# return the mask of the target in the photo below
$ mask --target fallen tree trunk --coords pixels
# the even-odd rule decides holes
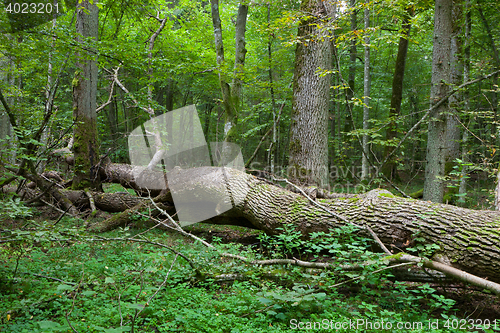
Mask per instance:
[[[224,192],[227,187],[230,191],[235,207],[214,220],[222,221],[227,224],[250,225],[269,234],[278,234],[278,229],[287,224],[292,224],[305,235],[311,232],[327,231],[333,227],[344,225],[346,220],[350,223],[361,226],[369,225],[385,244],[392,245],[402,249],[419,245],[434,244],[439,246],[439,250],[434,251],[434,259],[470,273],[500,282],[500,212],[490,211],[476,211],[453,206],[397,197],[384,190],[376,190],[352,197],[329,199],[320,199],[316,201],[336,215],[334,215],[313,204],[305,197],[260,180],[253,176],[234,169],[225,169],[226,177],[220,169],[210,169],[211,179],[200,187],[198,175],[206,172],[207,168],[195,168],[181,171],[177,177],[177,181],[182,181],[185,185],[177,194],[182,197],[184,191],[196,191],[205,197],[214,198],[214,203],[219,202],[221,197],[214,194]],[[109,230],[109,219],[91,227],[96,231]]]
[[[134,189],[139,195],[152,196],[156,196],[160,194],[161,190],[155,189],[159,178],[163,180],[163,174],[146,169],[132,166],[133,165],[125,164],[109,163],[100,168],[100,176],[103,182],[108,182],[121,184],[124,187]],[[139,186],[138,181],[134,175],[140,174],[142,184],[150,184],[150,190],[141,186]],[[138,168],[142,171],[140,172],[136,170]]]
[[[122,193],[113,193],[91,192],[95,204],[98,209],[109,212],[122,212],[139,204],[146,201],[148,199],[134,196]],[[68,190],[61,190],[61,193],[65,195],[73,204],[75,206],[80,208],[86,208],[90,206],[89,200],[84,191]]]

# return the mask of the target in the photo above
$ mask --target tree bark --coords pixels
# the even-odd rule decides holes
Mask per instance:
[[[74,142],[73,149],[75,157],[74,169],[73,188],[78,189],[90,187],[93,188],[100,188],[100,182],[98,173],[99,153],[99,145],[97,139],[97,126],[96,101],[98,74],[96,60],[96,52],[87,51],[81,51],[77,57],[76,70],[73,82],[73,117],[75,122],[74,131]],[[88,38],[92,39],[96,41],[98,37],[98,7],[86,0],[77,5],[77,18],[76,22],[77,40],[77,44],[83,44],[90,45]]]
[[[236,22],[235,40],[236,44],[235,49],[235,55],[234,78],[231,87],[225,73],[221,72],[225,60],[222,33],[222,27],[219,10],[219,0],[211,0],[211,12],[214,35],[217,62],[219,73],[219,79],[223,100],[225,115],[225,122],[224,131],[225,141],[230,142],[234,142],[238,140],[238,132],[237,127],[238,111],[240,107],[241,91],[242,84],[241,77],[244,65],[246,52],[245,43],[246,22],[248,13],[248,5],[241,3],[239,6]]]
[[[370,36],[369,32],[370,22],[370,14],[369,5],[371,1],[367,0],[365,5],[366,5],[364,12],[364,27],[365,31],[364,46],[364,91],[363,122],[363,130],[367,131],[369,127],[369,112],[370,90],[371,83],[370,74]],[[369,175],[368,146],[368,142],[369,136],[365,133],[362,138],[362,170],[361,179],[366,180]]]
[[[428,200],[439,203],[443,202],[444,186],[445,164],[447,116],[446,115],[449,110],[448,104],[445,102],[431,112],[428,130],[426,165],[424,188],[424,200]],[[450,76],[450,64],[452,25],[452,10],[453,4],[452,0],[435,0],[433,54],[431,88],[431,105],[436,103],[444,97],[449,91],[448,83]]]
[[[447,148],[445,152],[445,173],[448,174],[456,164],[455,160],[460,156],[460,132],[461,127],[458,119],[459,115],[458,110],[459,104],[463,98],[463,94],[458,93],[450,97],[449,102],[450,113],[447,116],[447,125],[446,140]],[[453,29],[451,41],[450,79],[449,80],[452,85],[457,86],[463,83],[463,69],[462,53],[463,45],[461,36],[463,28],[462,10],[463,2],[462,0],[454,0],[453,11]]]
[[[269,160],[271,173],[274,174],[275,168],[276,157],[279,156],[279,152],[276,146],[277,141],[276,120],[276,103],[274,90],[273,73],[272,45],[274,35],[270,32],[268,43],[268,55],[269,67],[268,71],[269,79],[269,83],[271,99],[271,104],[273,119],[272,136],[272,140],[271,144],[269,148]],[[271,17],[271,7],[269,3],[267,6],[267,26],[270,31]]]
[[[356,0],[350,0],[351,19],[350,26],[351,34],[352,32],[351,40],[349,64],[348,79],[348,87],[346,87],[346,116],[344,126],[344,132],[347,133],[351,131],[353,127],[354,122],[353,115],[353,107],[352,100],[354,96],[355,84],[356,65],[357,51],[357,42],[355,32],[357,29],[357,17]]]
[[[487,35],[488,39],[489,45],[491,49],[494,66],[498,69],[500,69],[500,53],[496,45],[495,40],[493,33],[481,7],[482,6],[477,7],[479,13]],[[492,129],[491,131],[494,145],[497,145],[498,139],[494,139],[498,137],[496,128],[497,128],[496,124],[498,120],[498,82],[498,74],[492,78],[493,84],[491,95],[491,108],[493,112],[494,120],[491,124]]]
[[[463,77],[463,82],[468,82],[470,77],[470,69],[471,65],[470,60],[471,36],[472,19],[471,16],[471,5],[470,0],[466,0],[465,27],[464,49],[463,70],[464,68]],[[468,157],[468,148],[469,134],[467,129],[464,129],[462,136],[462,166],[459,190],[459,198],[458,202],[462,204],[465,203],[465,197],[467,190],[468,168],[466,164]],[[464,110],[467,114],[470,109],[469,95],[468,90],[465,90],[463,94],[464,98]],[[466,123],[468,129],[471,123],[471,118],[468,114]]]
[[[374,190],[365,194],[345,196],[339,195],[332,199],[319,199],[314,204],[302,195],[294,193],[234,169],[225,169],[225,177],[220,169],[214,172],[211,167],[182,170],[180,181],[185,182],[186,192],[193,186],[198,186],[201,196],[217,201],[218,193],[224,193],[229,188],[236,204],[235,208],[207,222],[250,226],[264,231],[269,234],[279,234],[279,229],[291,223],[306,236],[311,232],[328,231],[333,228],[349,223],[363,227],[368,225],[388,247],[394,246],[403,250],[420,245],[435,244],[439,246],[439,250],[433,251],[434,259],[470,273],[487,278],[492,281],[500,282],[500,212],[492,211],[476,211],[453,206],[397,197],[384,190]],[[202,186],[197,185],[197,175],[204,173],[214,175],[210,182],[204,182]],[[103,231],[119,226],[115,224],[111,226],[105,221],[93,227],[94,231]],[[165,194],[163,202],[168,203],[170,199]],[[317,203],[325,207],[328,211],[318,207]],[[115,167],[115,171],[127,169]],[[100,199],[96,196],[96,207]],[[126,218],[120,223],[127,223]],[[157,202],[163,201],[157,198]]]
[[[324,32],[318,26],[319,20],[328,16],[322,2],[318,0],[303,0],[301,4],[301,10],[306,13],[316,13],[316,17],[309,16],[301,22],[298,31],[298,41],[295,58],[295,69],[293,85],[293,100],[289,150],[289,167],[291,172],[290,177],[296,182],[312,185],[316,184],[323,187],[328,185],[328,124],[327,120],[328,114],[329,93],[330,81],[329,75],[318,74],[318,71],[330,70],[332,53],[331,44]]]
[[[408,8],[407,11],[407,16],[403,17],[402,34],[399,40],[398,51],[395,66],[392,84],[392,89],[391,102],[389,112],[389,117],[391,121],[386,132],[386,140],[389,145],[386,146],[384,150],[384,157],[389,156],[393,150],[392,142],[398,135],[397,131],[396,118],[400,116],[401,112],[401,106],[403,94],[403,86],[405,69],[411,26],[410,19],[412,9]],[[381,170],[386,177],[391,180],[398,179],[397,170],[395,161],[391,159],[383,166]]]
[[[236,21],[235,32],[235,55],[234,74],[232,83],[232,87],[231,96],[233,99],[233,103],[237,113],[239,112],[241,103],[242,80],[242,76],[244,72],[245,57],[247,52],[245,36],[248,12],[248,5],[242,3],[239,5],[238,12]]]

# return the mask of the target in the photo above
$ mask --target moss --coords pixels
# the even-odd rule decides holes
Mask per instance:
[[[295,215],[300,213],[301,211],[300,205],[295,201],[292,203],[291,210],[292,214],[294,214]]]
[[[456,187],[449,187],[443,197],[443,202],[446,203],[450,204],[454,204],[457,198],[458,190],[458,188]]]
[[[239,140],[239,132],[237,126],[238,125],[233,124],[233,125],[229,130],[226,137],[226,141],[228,142],[237,143]]]
[[[401,258],[403,256],[404,252],[400,252],[389,256],[383,257],[383,260],[390,260],[394,259],[397,260]]]
[[[289,150],[291,155],[295,154],[296,153],[300,152],[301,148],[300,140],[296,139],[296,140],[291,141],[289,145]]]
[[[91,179],[95,178],[91,175],[91,171],[93,164],[97,163],[98,147],[95,136],[96,136],[96,121],[92,119],[88,119],[84,115],[75,116],[75,122],[78,124],[75,129],[73,149],[75,159],[74,166],[74,176],[73,189],[93,188],[100,185],[94,183]]]
[[[77,87],[79,85],[79,81],[77,77],[75,76],[72,81],[72,87]]]
[[[396,197],[394,195],[390,193],[387,193],[383,192],[385,193],[379,193],[379,197],[385,197],[392,198]]]
[[[408,195],[412,198],[416,199],[423,198],[423,193],[424,189],[420,189],[422,190],[419,190]]]

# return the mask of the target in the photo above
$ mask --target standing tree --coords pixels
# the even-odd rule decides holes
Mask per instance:
[[[364,27],[365,31],[364,46],[364,86],[363,129],[364,131],[367,131],[369,126],[369,111],[370,89],[371,84],[370,73],[370,37],[369,33],[370,21],[370,9],[369,11],[370,0],[366,0],[364,12]],[[362,174],[361,178],[365,181],[369,175],[368,146],[368,136],[366,132],[362,136]]]
[[[328,18],[328,12],[322,0],[303,0],[301,4],[301,10],[306,16],[300,23],[298,30],[298,40],[295,57],[295,68],[293,86],[293,106],[291,120],[291,131],[289,149],[289,166],[293,173],[291,176],[294,181],[307,184],[316,184],[322,186],[327,185],[328,141],[328,121],[327,123],[330,80],[329,75],[325,75],[324,71],[330,69],[332,53],[332,46],[321,27],[321,21]]]
[[[100,182],[98,170],[99,158],[99,146],[97,138],[97,127],[96,100],[98,76],[96,57],[96,53],[91,48],[91,43],[97,41],[98,37],[98,9],[95,3],[91,3],[89,0],[85,0],[77,4],[77,18],[76,22],[77,42],[80,45],[85,45],[77,55],[76,69],[75,76],[73,80],[73,96],[74,140],[73,148],[75,159],[74,168],[73,189],[92,188],[100,188]]]
[[[463,13],[462,8],[464,4],[462,0],[454,0],[452,13],[453,21],[453,27],[451,41],[450,68],[450,76],[449,83],[455,86],[459,86],[463,81],[463,71],[464,71],[462,58],[463,50],[462,40],[463,30]],[[447,148],[445,154],[445,174],[449,173],[452,169],[456,159],[460,157],[460,140],[461,128],[459,120],[459,105],[462,101],[464,94],[458,93],[450,97],[449,104],[450,111],[447,116],[447,127],[446,142]]]
[[[238,137],[238,132],[236,127],[240,105],[242,82],[241,77],[243,70],[246,55],[245,40],[246,24],[248,12],[248,6],[243,1],[239,6],[236,22],[235,39],[236,43],[235,52],[234,77],[231,86],[223,70],[223,65],[225,61],[222,32],[222,27],[219,10],[219,0],[210,0],[216,52],[217,62],[219,73],[219,78],[222,94],[225,113],[225,121],[224,132],[225,140],[231,142],[236,141]]]
[[[453,27],[452,22],[452,14],[453,0],[435,0],[434,28],[431,91],[431,106],[439,102],[449,91],[448,82],[450,78],[451,39]],[[443,103],[438,107],[433,109],[430,115],[428,134],[424,191],[423,195],[424,199],[439,203],[443,202],[446,144],[447,114],[449,107],[447,103]]]
[[[468,82],[470,77],[471,63],[470,64],[471,34],[472,23],[471,12],[471,5],[470,0],[465,0],[465,17],[464,28],[465,32],[464,39],[463,80],[463,82]],[[467,164],[462,165],[459,190],[459,197],[465,197],[467,189]],[[462,149],[461,158],[463,162],[467,161],[468,155],[468,150],[469,132],[464,129],[462,136]],[[467,114],[470,109],[469,94],[466,89],[463,94],[464,98],[464,110]],[[466,121],[468,127],[471,122],[471,117],[469,115]],[[458,202],[465,203],[463,199]]]
[[[348,82],[348,86],[346,92],[346,106],[347,114],[344,127],[344,132],[349,132],[353,127],[354,120],[353,117],[353,101],[355,86],[356,67],[357,49],[357,39],[355,35],[357,28],[357,17],[356,0],[350,0],[351,15],[350,16],[350,30],[352,34],[350,44],[350,50],[349,52],[350,56],[349,63]]]
[[[391,102],[389,112],[389,116],[391,121],[386,132],[386,140],[388,144],[385,148],[384,153],[384,157],[390,156],[394,148],[392,141],[397,137],[397,129],[396,118],[400,116],[401,112],[401,106],[403,94],[403,84],[409,40],[411,25],[410,19],[413,14],[413,8],[409,6],[403,19],[401,35],[399,41],[398,49],[392,83],[392,89]],[[382,167],[382,171],[387,178],[391,180],[398,177],[396,170],[396,163],[392,158]]]

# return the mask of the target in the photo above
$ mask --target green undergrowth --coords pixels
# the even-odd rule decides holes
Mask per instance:
[[[316,325],[317,331],[335,331],[335,325],[344,325],[340,332],[365,332],[368,325],[384,323],[386,328],[376,331],[397,332],[409,332],[408,327],[395,329],[398,322],[413,324],[414,332],[449,332],[453,330],[444,327],[446,319],[453,319],[453,302],[439,295],[428,285],[410,287],[403,283],[391,282],[388,271],[372,274],[381,262],[364,272],[311,271],[289,266],[257,266],[230,259],[196,241],[157,229],[147,230],[123,229],[99,235],[87,234],[75,220],[63,218],[55,227],[52,221],[27,220],[15,226],[5,224],[1,227],[0,260],[0,332],[269,332],[287,332]],[[265,236],[260,242],[273,248],[272,252],[255,247],[232,243],[222,243],[219,238],[213,237],[212,242],[222,252],[228,252],[258,260],[276,258],[280,252],[285,256],[299,244],[292,230],[286,230],[288,236],[274,239]],[[313,260],[321,260],[326,254],[338,256],[351,253],[351,257],[346,262],[354,261],[356,255],[363,260],[373,257],[365,241],[345,245],[333,240],[335,234],[317,234],[301,250]],[[237,274],[241,281],[221,282],[221,274]],[[187,260],[167,248],[173,248],[190,260],[202,273],[197,275]],[[429,330],[429,320],[440,320],[440,329]],[[337,235],[339,240],[350,239],[348,235]],[[133,242],[130,238],[157,243]],[[339,288],[331,286],[344,282]],[[353,322],[360,326],[353,329]],[[393,329],[386,329],[389,322]],[[351,291],[339,292],[343,288]],[[269,275],[282,278],[272,279]]]

